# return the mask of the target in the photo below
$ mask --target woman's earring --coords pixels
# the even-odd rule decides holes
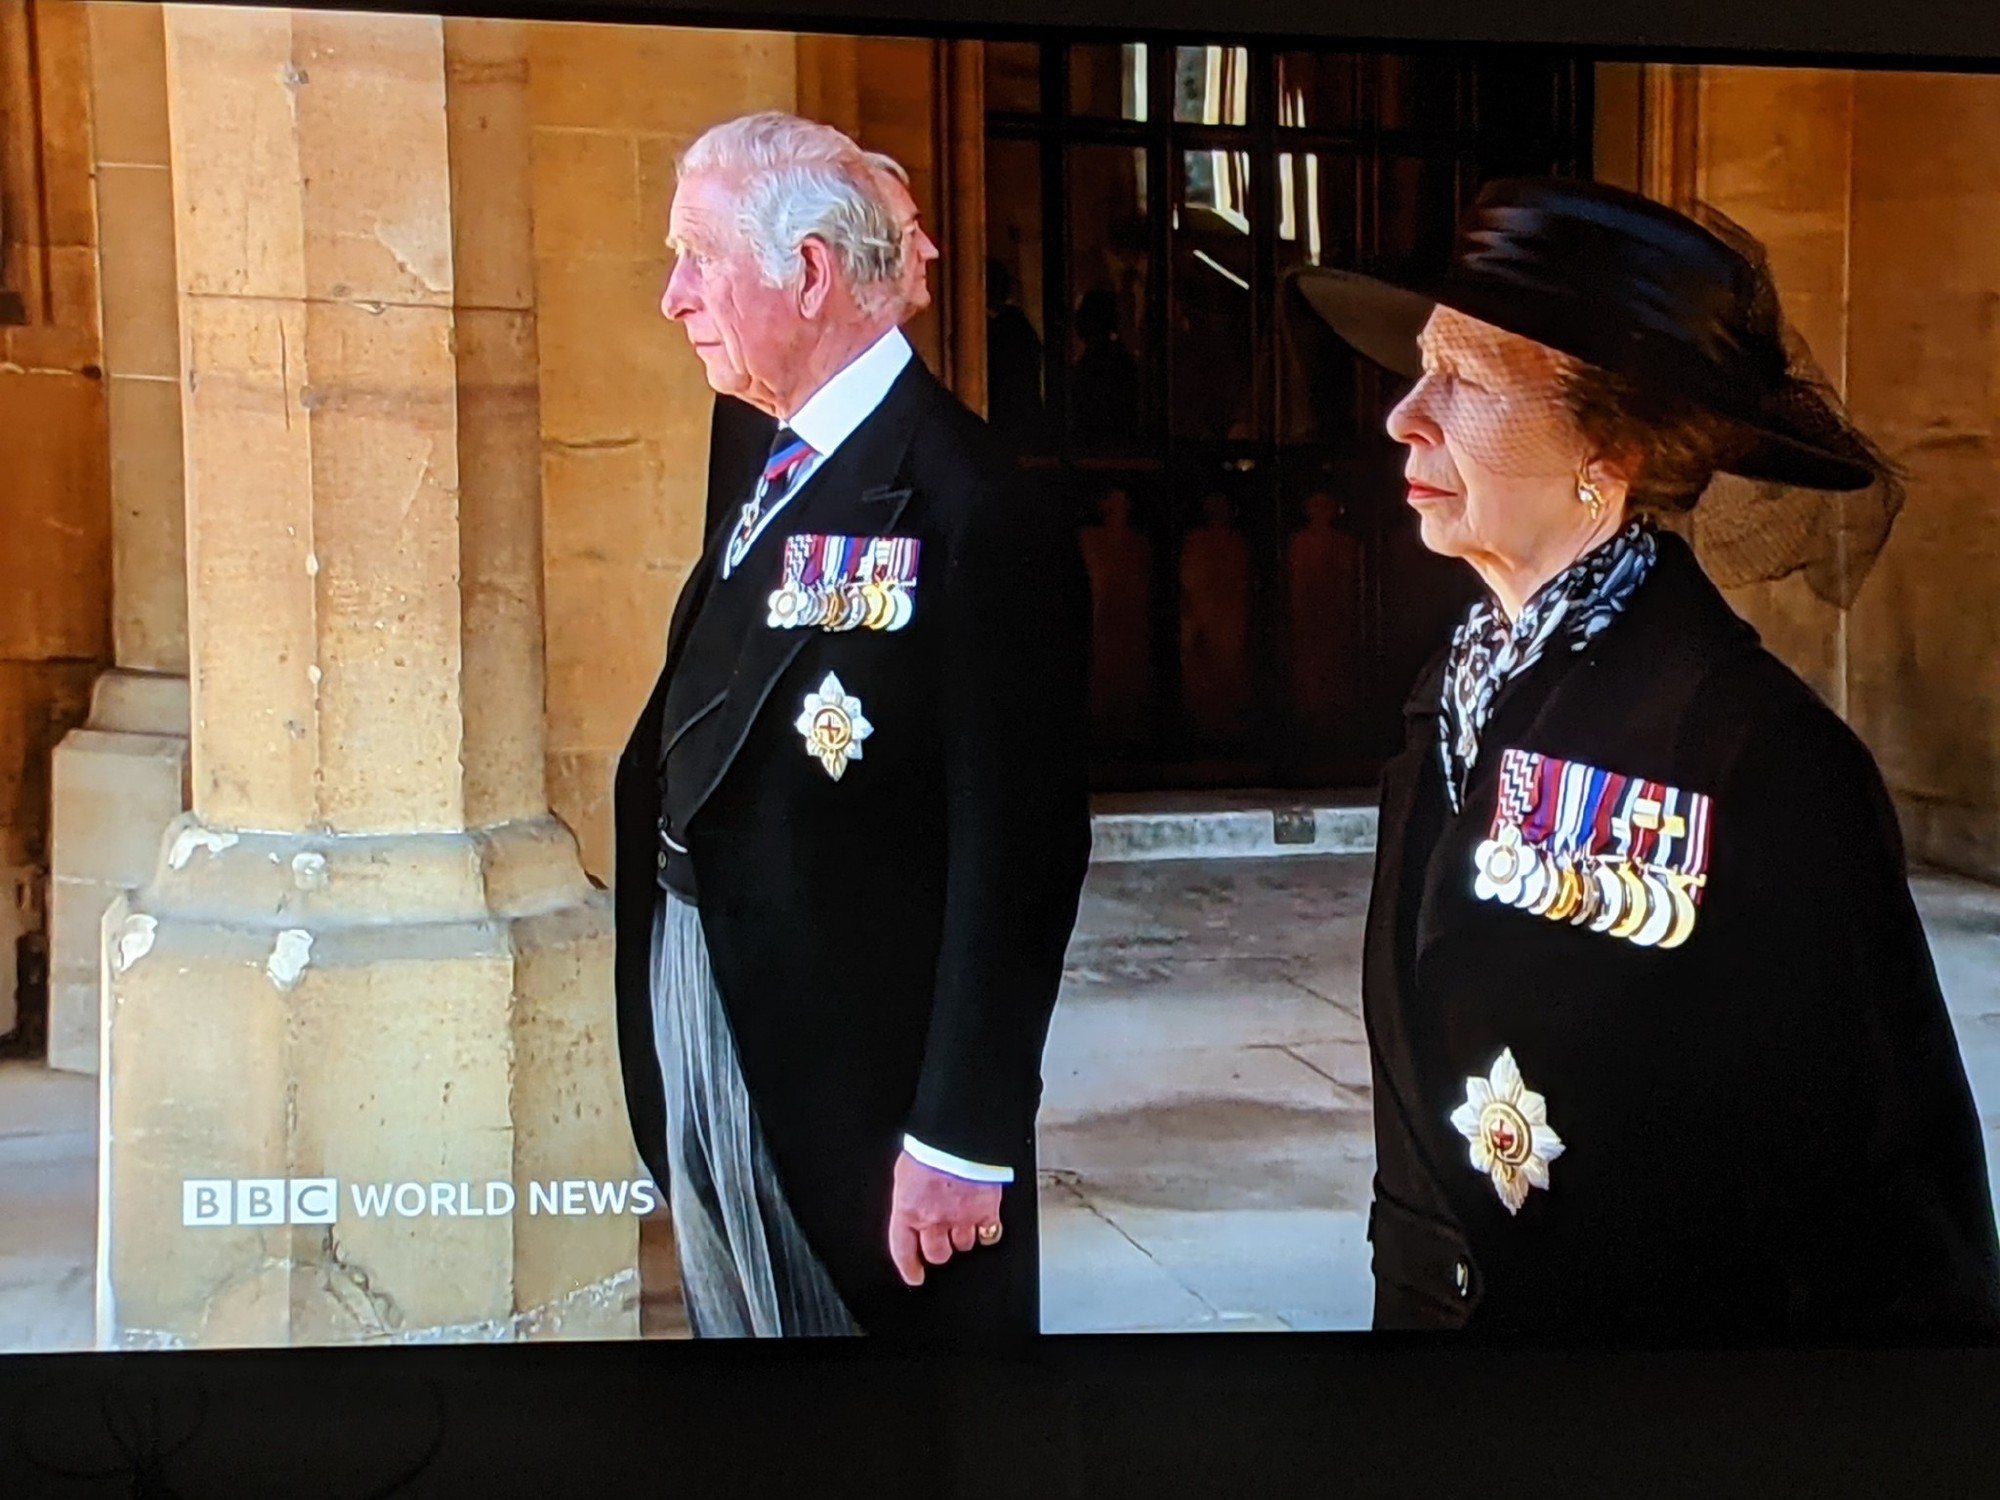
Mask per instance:
[[[1594,523],[1600,518],[1604,503],[1603,496],[1596,486],[1587,478],[1580,478],[1577,487],[1577,495],[1579,502],[1587,508]]]

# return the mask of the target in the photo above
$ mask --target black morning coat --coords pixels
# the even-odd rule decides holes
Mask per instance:
[[[766,460],[777,425],[776,419],[737,398],[717,394],[712,408],[704,535],[710,535],[726,521],[733,524],[750,495],[745,475],[754,475]]]
[[[1087,732],[1088,588],[1072,530],[970,413],[914,358],[877,409],[800,487],[728,581],[719,569],[732,506],[684,589],[671,625],[664,669],[620,762],[615,788],[618,1015],[627,1103],[642,1158],[657,1181],[667,1183],[663,1090],[651,1023],[649,952],[659,879],[661,811],[690,858],[704,931],[747,1084],[792,1208],[855,1318],[868,1334],[919,1340],[1009,1337],[1036,1332],[1039,1310],[1034,1137],[1042,1052],[1089,856]],[[787,536],[912,536],[921,542],[913,617],[901,631],[772,628],[765,601],[778,585]],[[906,1132],[937,1150],[1014,1170],[1002,1200],[1003,1239],[928,1269],[921,1289],[904,1286],[886,1248],[893,1170]],[[837,782],[810,753],[794,721],[831,672],[874,728]],[[766,452],[736,444],[733,492],[747,499]]]
[[[1371,1216],[1376,1328],[1683,1342],[1987,1336],[2000,1326],[2000,1273],[1981,1129],[1908,880],[1897,820],[1874,761],[1856,736],[1735,617],[1679,538],[1662,533],[1656,568],[1615,623],[1583,652],[1555,651],[1501,692],[1459,817],[1449,813],[1437,749],[1442,655],[1407,704],[1407,746],[1384,773],[1380,845],[1365,948],[1364,1010],[1372,1053],[1378,1174]],[[1649,949],[1475,897],[1474,854],[1495,819],[1502,753],[1509,746],[1713,796],[1709,881],[1692,936],[1676,950]],[[1450,1117],[1506,1048],[1567,1149],[1550,1163],[1550,1183],[1511,1217]]]

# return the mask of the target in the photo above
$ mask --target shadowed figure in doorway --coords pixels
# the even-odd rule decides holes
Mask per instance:
[[[1203,522],[1184,539],[1180,567],[1180,634],[1182,695],[1186,717],[1195,734],[1206,744],[1225,746],[1238,742],[1246,731],[1254,694],[1249,621],[1252,574],[1249,546],[1234,524],[1227,495],[1211,491],[1202,501]]]
[[[1071,402],[1075,435],[1080,442],[1093,446],[1111,447],[1130,442],[1138,436],[1140,408],[1140,374],[1138,362],[1121,338],[1118,297],[1110,289],[1098,288],[1084,295],[1078,306],[1075,326],[1082,348],[1071,374]]]
[[[1101,501],[1102,520],[1083,529],[1080,538],[1092,590],[1093,622],[1092,729],[1100,743],[1130,745],[1144,737],[1148,710],[1147,691],[1152,678],[1150,644],[1153,550],[1148,537],[1132,523],[1130,496],[1122,487],[1109,490]]]
[[[1016,279],[1005,265],[995,259],[986,265],[988,421],[997,433],[1018,447],[1036,444],[1044,437],[1043,345],[1032,321],[1016,300]]]
[[[1341,526],[1341,504],[1330,492],[1316,489],[1305,501],[1305,519],[1287,543],[1288,674],[1294,727],[1321,745],[1339,734],[1344,720],[1358,708],[1355,691],[1363,646],[1361,631],[1362,550],[1359,540]]]

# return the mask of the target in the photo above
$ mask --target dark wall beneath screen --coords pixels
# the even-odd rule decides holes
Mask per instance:
[[[0,1494],[27,1497],[135,1493],[128,1479],[58,1479],[48,1468],[103,1472],[118,1460],[102,1412],[126,1421],[129,1442],[156,1420],[162,1437],[184,1436],[206,1402],[205,1421],[150,1494],[195,1499],[275,1495],[331,1500],[374,1496],[436,1444],[435,1459],[398,1494],[420,1496],[761,1495],[987,1497],[1330,1495],[1909,1495],[1990,1493],[1995,1477],[1989,1418],[2000,1389],[2000,1354],[1599,1355],[1402,1350],[1294,1337],[1057,1342],[1024,1359],[925,1365],[831,1353],[641,1348],[418,1351],[296,1358],[183,1356],[0,1364]]]

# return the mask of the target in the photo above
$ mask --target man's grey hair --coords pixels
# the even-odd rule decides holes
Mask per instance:
[[[803,272],[802,246],[808,238],[820,238],[832,251],[860,306],[874,314],[890,306],[902,268],[902,244],[896,221],[870,173],[886,170],[907,184],[908,171],[884,153],[866,152],[836,128],[774,110],[742,116],[712,127],[693,142],[676,164],[679,179],[708,175],[728,181],[735,191],[737,229],[769,287],[793,287]]]
[[[911,185],[911,177],[909,171],[895,158],[885,153],[877,151],[863,151],[863,160],[872,167],[894,176],[907,187]]]

